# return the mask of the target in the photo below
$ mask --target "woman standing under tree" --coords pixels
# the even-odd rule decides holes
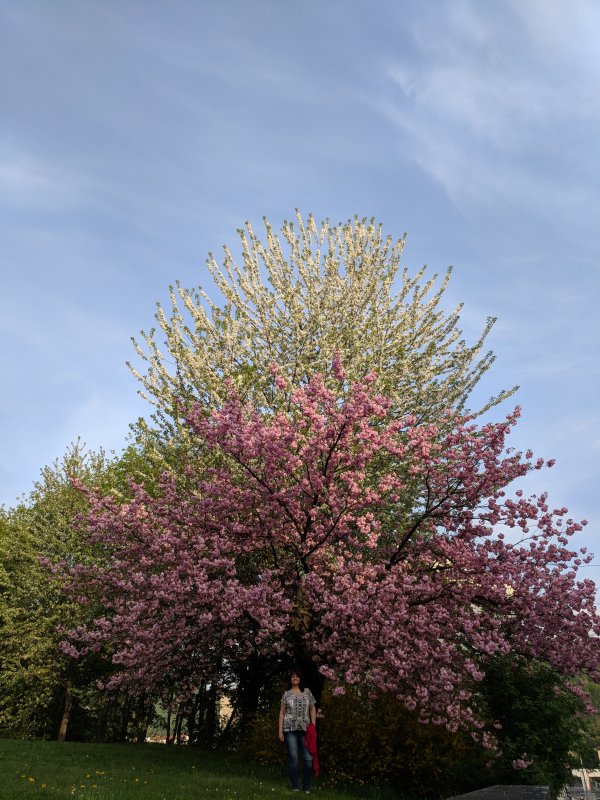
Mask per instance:
[[[283,692],[279,717],[279,737],[281,742],[285,741],[288,753],[288,765],[290,781],[294,791],[299,791],[298,778],[298,757],[301,750],[303,761],[303,785],[305,793],[309,794],[312,765],[312,757],[306,746],[305,737],[307,726],[316,722],[316,710],[315,699],[309,688],[304,687],[303,679],[300,673],[295,670],[291,673],[288,691]]]

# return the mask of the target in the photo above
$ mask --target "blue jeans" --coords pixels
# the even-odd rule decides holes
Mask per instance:
[[[305,740],[305,733],[302,731],[284,731],[284,737],[288,753],[288,768],[292,789],[298,789],[298,761],[299,751],[301,751],[303,760],[303,785],[304,791],[308,791],[310,787],[310,781],[312,769],[312,755],[307,751]]]

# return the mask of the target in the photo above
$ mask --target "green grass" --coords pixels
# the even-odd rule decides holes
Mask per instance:
[[[66,800],[70,797],[103,800],[193,800],[207,798],[213,800],[262,800],[294,796],[288,788],[285,762],[278,768],[261,767],[233,756],[160,745],[58,743],[0,739],[0,800]],[[311,795],[320,800],[338,800],[354,798],[391,798],[391,793],[368,787],[356,788],[336,785],[335,778],[320,778],[311,787]]]

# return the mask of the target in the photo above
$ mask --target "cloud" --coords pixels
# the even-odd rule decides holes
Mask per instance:
[[[510,3],[494,8],[469,2],[436,5],[436,17],[421,15],[408,27],[417,50],[416,57],[387,56],[383,68],[385,89],[373,101],[377,110],[397,128],[404,152],[441,186],[462,213],[471,214],[480,204],[489,209],[499,202],[519,209],[536,207],[544,214],[560,214],[563,219],[590,221],[600,213],[596,180],[598,168],[592,155],[600,132],[597,74],[600,60],[595,54],[592,69],[588,69],[580,53],[590,51],[600,27],[600,13],[587,4],[574,4],[582,13],[564,14],[569,20],[561,33],[561,48],[551,46],[559,34],[547,21],[541,31],[536,21],[545,17],[546,5]],[[557,4],[548,3],[558,17]]]
[[[566,6],[563,0],[528,0],[527,4],[517,0],[512,0],[509,5],[512,13],[519,21],[536,53],[545,57],[550,52],[563,63],[567,62],[579,75],[600,76],[600,55],[597,45],[600,34],[600,9],[596,0],[577,0]]]
[[[70,210],[81,204],[85,196],[82,190],[81,176],[77,176],[71,171],[66,171],[49,162],[35,157],[17,148],[5,146],[0,156],[0,202],[10,206],[13,212],[24,209],[37,211],[42,209],[49,212]]]

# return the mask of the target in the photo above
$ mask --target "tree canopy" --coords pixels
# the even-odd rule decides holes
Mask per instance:
[[[0,518],[0,723],[4,729],[21,734],[36,735],[56,733],[64,708],[67,686],[76,683],[75,662],[59,651],[60,627],[66,628],[82,618],[82,608],[75,600],[67,600],[56,580],[41,563],[43,559],[73,563],[88,563],[91,554],[86,537],[81,536],[75,523],[77,516],[86,510],[85,496],[70,482],[75,475],[82,483],[96,484],[100,491],[107,491],[109,462],[104,453],[88,453],[78,441],[69,447],[63,458],[43,468],[41,477],[27,497],[14,508],[3,512]]]
[[[265,241],[261,241],[249,223],[238,232],[242,252],[238,261],[227,245],[222,268],[211,254],[206,264],[214,285],[212,292],[175,285],[170,288],[171,309],[166,312],[159,304],[156,314],[157,327],[133,342],[145,370],[129,365],[143,386],[141,392],[156,408],[153,428],[140,420],[137,434],[155,441],[165,463],[175,466],[164,452],[184,442],[187,433],[181,404],[198,402],[207,408],[218,407],[227,396],[226,381],[233,381],[242,397],[251,398],[257,407],[271,408],[282,399],[271,392],[267,379],[272,363],[276,363],[292,387],[306,382],[317,372],[327,377],[334,354],[339,351],[349,378],[358,379],[374,372],[377,388],[390,398],[392,411],[434,421],[448,408],[464,409],[471,391],[494,361],[493,351],[484,351],[485,340],[496,320],[490,317],[478,341],[468,346],[460,331],[461,304],[448,314],[441,303],[451,275],[450,268],[438,286],[436,274],[427,279],[425,266],[413,275],[399,266],[406,239],[388,237],[374,220],[354,218],[343,224],[317,223],[311,215],[305,221],[297,211],[295,222],[285,222],[278,237],[265,218]],[[513,394],[503,390],[485,404],[486,409]]]
[[[282,396],[277,414],[267,414],[242,400],[233,386],[221,408],[208,415],[198,402],[188,414],[188,425],[207,451],[220,456],[200,474],[192,464],[185,492],[168,473],[156,498],[138,486],[131,501],[123,505],[111,497],[91,498],[93,511],[87,523],[108,554],[103,563],[70,570],[71,590],[98,603],[105,611],[94,623],[74,630],[66,650],[75,655],[109,642],[122,669],[111,681],[158,691],[174,679],[182,697],[203,679],[218,681],[221,664],[244,664],[259,658],[268,665],[289,657],[312,660],[338,688],[359,683],[395,694],[425,722],[444,724],[450,729],[481,726],[473,689],[485,674],[485,664],[494,654],[514,652],[546,660],[563,674],[573,676],[582,668],[595,675],[599,659],[594,635],[600,634],[593,581],[577,581],[577,566],[590,557],[569,547],[569,538],[583,526],[566,517],[566,509],[550,509],[546,495],[524,499],[520,490],[507,496],[506,487],[530,469],[542,469],[544,461],[505,451],[505,439],[518,417],[518,410],[501,423],[481,425],[454,413],[437,425],[410,415],[389,419],[390,400],[373,389],[374,375],[348,385],[340,359],[335,357],[328,382],[317,374],[304,385],[292,388],[274,365],[271,378],[273,397]],[[331,379],[338,382],[338,392],[327,387]]]

